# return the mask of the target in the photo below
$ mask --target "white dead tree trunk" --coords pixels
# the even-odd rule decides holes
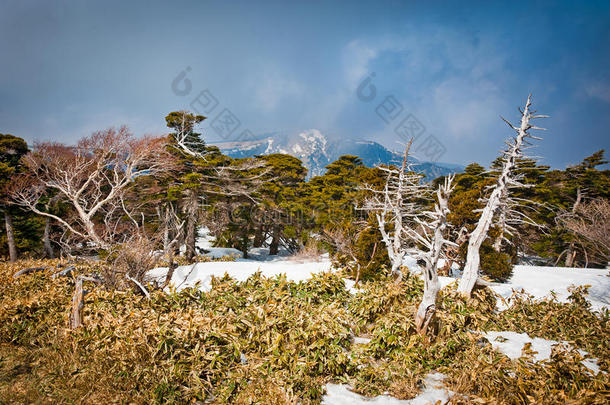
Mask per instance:
[[[510,191],[512,189],[518,187],[522,188],[527,187],[533,187],[533,184],[525,184],[521,183],[523,176],[515,172],[511,183],[507,185],[503,196],[501,196],[499,205],[496,216],[496,220],[494,224],[498,228],[499,232],[494,241],[493,247],[496,252],[500,252],[504,241],[509,244],[513,243],[507,238],[516,232],[516,226],[522,224],[527,224],[542,231],[546,227],[538,223],[528,215],[528,211],[537,211],[536,206],[542,205],[532,200],[518,198],[514,197]]]
[[[405,222],[415,211],[416,205],[415,201],[422,189],[420,183],[421,175],[409,171],[408,158],[409,150],[413,140],[412,138],[406,146],[402,164],[400,169],[394,168],[378,167],[387,173],[387,179],[383,190],[376,190],[370,187],[364,188],[374,195],[365,202],[364,209],[375,213],[382,239],[385,245],[392,265],[391,274],[396,277],[397,283],[402,280],[401,266],[405,255]]]
[[[14,232],[12,218],[9,212],[6,210],[4,214],[5,218],[5,223],[7,239],[7,242],[9,250],[9,259],[11,263],[17,261],[17,253],[14,235]]]
[[[531,102],[531,96],[529,94],[525,107],[521,112],[521,126],[516,127],[503,118],[503,120],[518,134],[507,143],[508,147],[503,153],[502,170],[482,212],[477,225],[470,235],[465,268],[457,290],[465,296],[469,297],[475,285],[478,281],[480,260],[479,249],[487,237],[489,229],[493,222],[495,214],[502,205],[506,206],[509,196],[509,188],[514,187],[522,187],[515,172],[517,161],[523,158],[523,150],[530,145],[527,138],[540,139],[527,132],[531,129],[543,129],[532,125],[530,121],[537,118],[546,118],[546,115],[536,115],[530,110]]]
[[[497,224],[499,232],[493,244],[493,247],[496,252],[500,252],[505,235],[506,230],[507,226],[507,205],[508,191],[506,188],[500,198],[500,203]]]
[[[447,215],[449,214],[448,201],[453,188],[453,176],[448,176],[443,184],[437,189],[437,201],[433,210],[422,213],[426,220],[415,217],[415,221],[418,225],[417,229],[409,228],[405,229],[406,237],[416,245],[423,246],[423,249],[412,248],[407,251],[416,259],[425,261],[424,278],[424,294],[415,316],[415,323],[417,331],[421,334],[425,334],[434,316],[436,308],[436,301],[440,286],[437,269],[439,257],[444,256],[444,245],[457,245],[445,239],[445,233],[447,226]]]

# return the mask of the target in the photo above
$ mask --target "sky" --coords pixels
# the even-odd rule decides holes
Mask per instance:
[[[443,153],[439,161],[461,164],[473,162],[489,165],[512,132],[499,116],[516,123],[528,94],[533,93],[533,108],[552,117],[536,123],[546,129],[532,154],[542,157],[542,162],[558,169],[576,163],[597,150],[610,148],[610,1],[551,2],[355,1],[60,1],[0,0],[0,132],[22,137],[30,143],[50,140],[68,143],[110,126],[128,125],[136,135],[167,133],[164,118],[168,112],[186,109],[208,116],[202,128],[205,140],[232,140],[277,131],[296,132],[315,128],[330,138],[376,141],[393,150],[401,149],[406,134],[417,135],[416,143],[435,142]]]

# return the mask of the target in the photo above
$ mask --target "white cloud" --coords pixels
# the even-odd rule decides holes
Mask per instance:
[[[365,75],[369,74],[369,62],[376,58],[380,50],[362,42],[361,40],[352,40],[345,48],[343,54],[343,59],[346,79],[347,83],[350,88],[355,88]]]
[[[287,98],[301,95],[304,88],[299,82],[293,79],[284,77],[280,74],[265,73],[265,74],[257,84],[254,90],[256,105],[265,112],[274,112],[280,103]]]
[[[607,83],[595,82],[593,83],[589,83],[585,88],[586,93],[589,97],[598,99],[610,104],[610,87]]]
[[[501,114],[506,113],[505,109],[506,101],[502,99],[499,91],[491,84],[483,80],[479,81],[466,77],[451,77],[440,84],[434,89],[430,102],[430,108],[434,111],[435,119],[434,125],[444,132],[443,136],[449,136],[455,138],[475,138],[485,134],[487,129],[496,125]]]
[[[253,108],[265,114],[272,113],[277,113],[280,108],[292,99],[293,100],[303,97],[306,87],[291,73],[286,71],[272,61],[265,61],[250,69],[250,74],[245,77],[243,81],[244,85],[243,89],[248,96],[249,100],[248,104],[249,108]]]

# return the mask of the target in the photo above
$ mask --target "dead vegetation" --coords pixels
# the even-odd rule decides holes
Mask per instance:
[[[281,277],[269,279],[257,274],[241,284],[228,278],[214,279],[212,291],[205,293],[194,289],[168,294],[152,289],[148,300],[134,290],[110,290],[85,280],[83,326],[72,331],[67,327],[76,276],[95,272],[95,264],[79,263],[70,277],[51,277],[58,261],[32,261],[0,264],[0,403],[228,403],[251,404],[320,403],[325,383],[330,381],[348,383],[362,394],[375,395],[386,391],[399,398],[412,398],[420,391],[424,377],[433,370],[446,374],[445,386],[457,394],[451,400],[456,403],[607,403],[609,390],[610,352],[610,314],[591,312],[580,288],[575,290],[568,305],[550,301],[535,303],[526,297],[516,297],[512,308],[500,314],[494,312],[495,298],[489,290],[477,290],[467,302],[452,289],[441,291],[432,333],[426,337],[416,333],[413,316],[423,294],[423,283],[413,277],[397,285],[391,280],[361,283],[362,292],[355,295],[348,293],[339,274],[320,274],[303,283],[290,282]],[[565,342],[596,357],[603,372],[593,376],[581,364],[582,356],[576,351],[556,348],[550,360],[536,363],[528,352],[515,362],[495,350],[475,331],[511,330]],[[12,278],[19,269],[38,267],[47,269]],[[353,344],[353,336],[367,336],[372,340],[366,344]]]

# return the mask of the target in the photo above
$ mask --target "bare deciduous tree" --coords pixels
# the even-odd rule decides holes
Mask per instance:
[[[76,146],[68,146],[58,143],[46,142],[35,145],[34,149],[24,157],[24,162],[29,171],[17,180],[11,191],[11,197],[16,203],[29,209],[37,214],[53,219],[82,241],[104,248],[108,248],[113,240],[111,236],[116,229],[116,224],[106,222],[101,224],[94,219],[102,214],[105,220],[109,220],[109,212],[115,212],[124,192],[138,177],[154,175],[169,168],[171,161],[165,147],[165,139],[149,137],[135,138],[125,126],[117,130],[113,128],[97,132],[80,140]],[[55,192],[74,212],[74,218],[64,218],[50,212],[40,205],[41,198],[51,191]]]
[[[490,227],[493,223],[494,217],[502,206],[505,210],[510,200],[510,187],[524,187],[515,171],[518,160],[523,159],[523,150],[530,145],[528,138],[539,139],[527,132],[531,129],[543,129],[532,125],[530,121],[537,118],[546,118],[546,115],[536,115],[534,111],[530,110],[531,104],[531,95],[529,95],[524,108],[521,112],[521,122],[518,128],[503,118],[503,120],[518,134],[507,143],[508,147],[503,153],[502,160],[502,170],[483,209],[476,227],[470,234],[466,261],[462,278],[458,287],[458,291],[468,297],[479,280],[480,248],[486,238]]]
[[[559,215],[559,220],[562,225],[576,236],[587,249],[585,249],[585,254],[588,261],[593,258],[606,262],[610,261],[610,202],[606,199],[600,197],[584,203],[580,202],[572,211],[566,212]],[[591,257],[586,253],[588,249]]]
[[[377,242],[373,247],[370,257],[367,257],[368,261],[358,260],[358,247],[356,243],[361,233],[367,230],[366,224],[358,224],[359,226],[354,229],[343,229],[338,227],[331,230],[323,230],[322,234],[322,238],[337,251],[340,260],[342,256],[348,262],[344,265],[355,273],[355,287],[359,284],[362,271],[368,270],[374,261],[375,254],[377,250]]]

